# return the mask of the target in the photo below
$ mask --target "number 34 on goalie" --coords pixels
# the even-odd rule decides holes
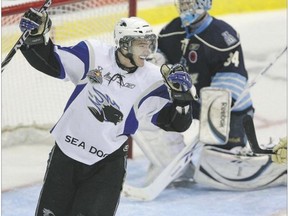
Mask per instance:
[[[223,145],[227,143],[229,135],[230,125],[231,96],[230,91],[223,89],[211,87],[206,87],[201,89],[200,94],[201,101],[200,124],[199,132],[200,140],[202,143],[217,144]]]

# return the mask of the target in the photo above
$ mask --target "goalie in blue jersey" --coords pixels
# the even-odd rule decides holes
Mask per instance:
[[[186,68],[201,99],[193,101],[193,117],[200,120],[200,140],[204,140],[200,150],[194,152],[195,158],[200,158],[185,172],[176,180],[194,180],[212,187],[227,189],[252,189],[281,184],[286,180],[287,169],[283,166],[278,169],[279,165],[272,164],[270,156],[254,156],[247,145],[247,138],[242,123],[243,117],[247,115],[254,116],[254,107],[249,92],[243,95],[248,79],[239,35],[233,27],[224,21],[216,18],[209,14],[212,4],[212,0],[174,0],[180,16],[171,21],[160,31],[158,39],[158,52],[151,57],[152,62],[159,65],[180,63]],[[151,126],[152,130],[147,129],[139,131],[134,137],[151,162],[147,177],[147,185],[172,161],[185,145],[184,136],[178,133],[166,132]],[[222,101],[219,107],[219,115],[213,111],[212,101],[218,100],[220,90],[229,93],[231,100]],[[238,155],[243,156],[239,163],[232,163]],[[187,129],[186,133],[193,137],[193,129]],[[226,125],[225,130],[221,133],[219,125]],[[243,176],[239,177],[236,172],[241,169]],[[248,159],[250,164],[243,165]],[[261,171],[262,166],[267,168]]]

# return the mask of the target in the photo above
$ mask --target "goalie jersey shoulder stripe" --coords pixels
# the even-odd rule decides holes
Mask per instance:
[[[241,94],[244,90],[246,86],[247,80],[246,78],[241,75],[236,73],[222,72],[223,73],[218,73],[212,78],[211,87],[222,88],[227,89],[231,92],[233,100],[236,101]],[[250,93],[247,93],[246,97],[242,98],[237,106],[233,108],[233,111],[241,111],[247,109],[252,106],[252,102],[251,98]]]

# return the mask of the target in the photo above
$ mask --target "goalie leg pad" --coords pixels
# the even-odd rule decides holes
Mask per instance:
[[[265,155],[256,156],[246,155],[247,156],[240,155],[236,155],[227,150],[211,146],[204,146],[203,150],[202,150],[198,165],[196,167],[194,178],[196,182],[212,188],[228,190],[248,190],[261,189],[274,186],[282,185],[286,185],[287,179],[287,166],[276,164],[271,161],[271,155]]]

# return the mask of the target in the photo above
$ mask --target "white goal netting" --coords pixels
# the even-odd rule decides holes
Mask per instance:
[[[16,144],[28,144],[48,142],[52,142],[49,131],[53,126],[61,115],[67,100],[74,88],[73,84],[61,81],[48,76],[37,71],[30,66],[22,55],[20,51],[18,51],[2,73],[2,140],[2,147],[9,146]],[[83,39],[96,38],[106,43],[113,43],[113,29],[116,21],[123,17],[129,16],[132,1],[124,0],[82,0],[77,1],[73,0],[54,0],[48,11],[52,21],[51,37],[56,44],[67,45],[73,45]],[[19,21],[25,10],[24,4],[19,6],[11,9],[13,10],[6,14],[2,6],[2,38],[2,62],[21,35],[19,27]],[[32,7],[30,1],[28,7]],[[64,2],[66,4],[59,4]]]

